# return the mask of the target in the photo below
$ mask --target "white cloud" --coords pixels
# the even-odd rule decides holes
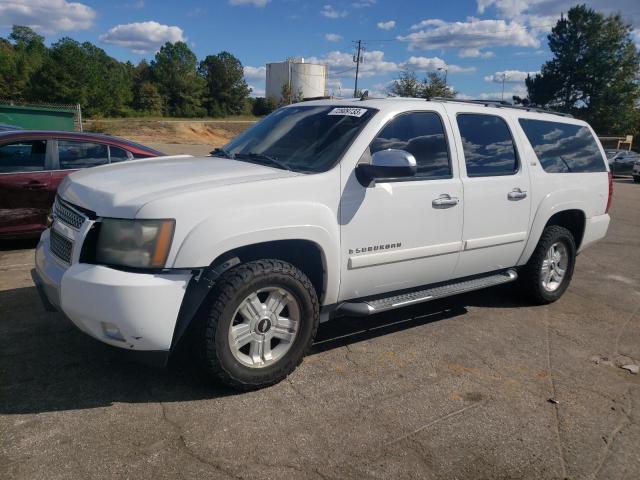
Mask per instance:
[[[144,0],[134,0],[136,1],[127,2],[123,4],[124,9],[125,8],[137,10],[144,8]]]
[[[329,66],[329,76],[351,77],[355,75],[355,66],[352,53],[348,53],[339,51],[332,51],[320,57],[309,57],[307,62],[325,64]],[[372,51],[368,51],[364,53],[364,61],[360,65],[360,76],[364,78],[382,75],[392,72],[398,71],[399,67],[397,63],[384,60],[384,52],[377,50]]]
[[[377,3],[377,0],[357,0],[359,1],[352,2],[351,5],[354,8],[366,8],[371,7]]]
[[[335,33],[328,33],[324,35],[325,40],[332,42],[338,42],[342,40],[344,38],[340,35]]]
[[[229,4],[233,6],[253,6],[261,8],[266,6],[271,0],[229,0]]]
[[[77,2],[69,2],[65,0],[1,0],[0,5],[0,27],[8,28],[14,25],[25,25],[43,34],[50,34],[62,31],[82,30],[91,28],[96,15],[95,11],[87,5]]]
[[[104,34],[99,37],[100,41],[109,44],[121,46],[129,49],[138,54],[143,54],[155,52],[166,42],[171,42],[184,41],[183,30],[176,26],[172,26],[164,25],[154,21],[147,21],[118,25],[110,29]]]
[[[265,88],[260,86],[248,85],[251,90],[250,96],[254,98],[259,97],[265,97]]]
[[[265,80],[266,76],[266,67],[264,66],[257,67],[249,66],[244,66],[243,69],[245,78],[251,80]]]
[[[467,49],[463,49],[458,52],[458,56],[462,58],[490,58],[494,56],[494,53],[491,51],[487,51],[483,52],[476,48],[471,48]]]
[[[534,76],[536,74],[540,72],[534,72],[536,71],[528,72],[516,70],[507,70],[503,71],[500,71],[490,75],[485,76],[484,80],[488,82],[498,83],[502,83],[504,78],[504,83],[519,83],[524,82],[528,75]]]
[[[412,56],[406,61],[399,66],[411,70],[417,70],[434,71],[440,68],[445,69],[451,73],[468,73],[476,71],[475,67],[463,67],[456,65],[448,64],[442,59],[438,57],[430,57]]]
[[[582,2],[573,0],[477,0],[477,9],[479,13],[484,13],[489,8],[495,8],[498,17],[513,19],[522,24],[526,24],[537,33],[547,32],[554,26],[562,12],[566,13],[569,9]],[[625,15],[625,12],[635,12],[638,6],[638,0],[591,0],[586,4],[594,10],[608,14],[622,12],[623,17],[637,27],[640,26],[640,15]]]
[[[328,18],[334,19],[347,17],[348,12],[344,10],[340,11],[335,9],[332,5],[326,4],[321,8],[320,14]]]
[[[396,23],[393,19],[389,21],[383,22],[379,22],[378,21],[377,26],[379,29],[387,31],[392,29],[396,27]]]
[[[409,50],[429,50],[449,48],[458,49],[465,52],[475,52],[487,47],[505,46],[538,47],[541,42],[522,25],[515,22],[507,22],[503,20],[480,20],[476,18],[470,18],[463,22],[449,22],[437,19],[426,19],[410,28],[415,31],[405,36],[399,36],[398,40],[409,43]]]

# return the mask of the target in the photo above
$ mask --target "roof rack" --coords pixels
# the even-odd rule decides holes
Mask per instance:
[[[498,108],[507,108],[542,113],[547,113],[565,117],[574,118],[571,114],[555,111],[534,106],[517,106],[505,101],[499,100],[461,99],[441,97],[432,97],[430,101],[449,102],[466,103],[478,105],[491,106]]]

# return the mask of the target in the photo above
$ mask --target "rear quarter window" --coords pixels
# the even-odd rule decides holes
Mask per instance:
[[[545,171],[551,173],[569,173],[602,172],[606,171],[605,163],[597,144],[590,130],[585,126],[540,120],[520,118],[519,122],[537,156],[540,163]]]

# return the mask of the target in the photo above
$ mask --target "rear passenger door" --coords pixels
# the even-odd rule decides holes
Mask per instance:
[[[509,124],[509,117],[479,111],[467,111],[449,105],[452,110],[451,120],[455,123],[458,151],[462,153],[461,169],[464,192],[464,207],[463,246],[455,273],[456,278],[515,266],[524,248],[528,233],[531,203],[530,198],[530,179],[525,165],[521,162],[512,132],[514,126]]]

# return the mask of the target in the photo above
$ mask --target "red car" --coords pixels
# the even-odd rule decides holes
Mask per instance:
[[[142,145],[119,138],[100,134],[73,132],[14,130],[0,132],[0,239],[36,236],[46,228],[47,217],[53,203],[58,186],[64,177],[78,169],[141,158],[161,156],[163,153]]]

